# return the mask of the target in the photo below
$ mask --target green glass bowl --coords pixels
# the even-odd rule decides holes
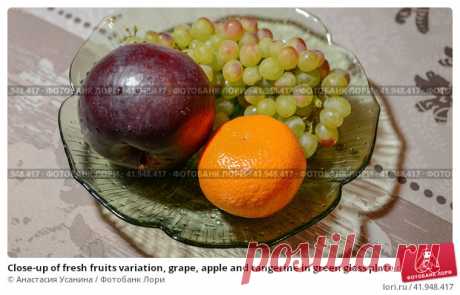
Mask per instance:
[[[165,31],[178,24],[191,22],[201,16],[210,16],[214,19],[236,16],[251,15],[260,19],[260,26],[270,28],[277,39],[288,39],[294,36],[303,36],[309,47],[323,50],[333,69],[343,69],[349,71],[353,88],[361,90],[360,95],[355,94],[347,97],[352,105],[352,113],[340,128],[339,144],[332,148],[320,148],[308,162],[307,177],[292,202],[281,211],[270,217],[258,219],[249,219],[232,216],[214,207],[203,195],[196,178],[143,178],[127,177],[124,170],[113,165],[94,151],[85,143],[79,126],[78,109],[79,97],[77,93],[65,100],[59,109],[59,126],[64,147],[73,176],[98,202],[124,221],[140,226],[159,228],[176,240],[196,246],[217,248],[246,247],[250,240],[273,244],[311,226],[329,214],[340,201],[342,186],[356,177],[368,165],[374,145],[380,108],[369,85],[366,75],[357,58],[347,50],[334,44],[331,36],[320,20],[304,10],[280,8],[272,9],[189,9],[144,9],[124,9],[104,19],[78,51],[71,65],[70,74],[71,85],[76,89],[83,83],[87,73],[96,62],[119,45],[118,39],[126,32],[126,28],[138,27],[140,35],[145,30]],[[191,160],[184,166],[193,168],[195,162]]]

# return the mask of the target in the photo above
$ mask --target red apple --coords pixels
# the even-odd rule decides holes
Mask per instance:
[[[207,77],[200,67],[188,56],[176,50],[151,44],[130,44],[114,49],[91,69],[83,86],[83,91],[79,103],[79,112],[82,132],[86,140],[94,150],[114,163],[125,167],[151,169],[170,168],[187,159],[204,144],[212,129],[215,113],[215,99],[211,92]]]

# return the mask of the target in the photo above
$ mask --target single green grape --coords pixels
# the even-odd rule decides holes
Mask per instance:
[[[175,27],[173,32],[172,35],[176,44],[180,47],[179,48],[183,49],[187,48],[192,40],[192,38],[189,27],[185,25],[181,25],[176,27]]]
[[[258,29],[258,22],[256,18],[254,17],[242,17],[240,20],[241,23],[243,28],[246,32],[256,33]]]
[[[307,48],[306,44],[304,40],[298,37],[295,37],[288,40],[287,45],[293,47],[299,54],[304,51],[308,49]]]
[[[278,58],[280,54],[281,51],[285,45],[281,40],[275,40],[274,42],[273,40],[270,46],[270,56],[274,58]]]
[[[218,57],[217,53],[214,53],[213,61],[210,65],[216,73],[222,70],[224,65],[225,65],[224,61]]]
[[[189,48],[190,49],[185,49],[181,51],[186,54],[191,58],[192,58],[195,63],[198,63],[196,56],[194,54],[194,50]]]
[[[340,115],[344,118],[350,115],[351,113],[351,106],[348,100],[343,97],[339,96],[332,96],[326,98],[323,105],[324,105],[324,109],[331,109],[336,111],[340,113]]]
[[[276,59],[272,57],[268,57],[270,58],[266,58],[260,63],[259,68],[259,72],[264,79],[271,80],[275,80],[279,79],[282,75],[284,71],[282,67]]]
[[[286,72],[282,74],[282,76],[277,80],[276,80],[274,84],[276,92],[280,94],[290,94],[297,81],[295,75],[290,72]]]
[[[189,49],[194,49],[198,47],[200,45],[204,44],[204,43],[198,40],[195,39],[191,41],[189,45]]]
[[[244,94],[245,100],[251,104],[253,105],[257,105],[259,102],[265,98],[265,94],[263,89],[261,87],[253,86],[248,88],[247,88]]]
[[[206,75],[210,83],[213,84],[214,82],[214,72],[211,66],[207,65],[204,65],[200,64],[200,66]]]
[[[242,78],[243,72],[243,68],[241,64],[238,60],[231,60],[225,64],[222,71],[225,79],[226,80],[230,82],[237,82],[241,80]]]
[[[218,128],[226,122],[229,121],[229,117],[226,113],[222,112],[217,112],[215,116],[214,122],[213,129],[217,129]]]
[[[266,98],[262,100],[257,104],[257,114],[272,116],[276,114],[276,104],[274,100],[269,98]]]
[[[299,54],[298,66],[301,71],[308,72],[312,71],[318,68],[324,61],[324,56],[317,51],[310,50],[306,50],[302,52]]]
[[[240,47],[246,45],[250,45],[254,44],[256,45],[258,43],[258,39],[255,33],[248,32],[244,32],[243,36],[241,38],[238,43]]]
[[[341,126],[343,122],[343,119],[339,112],[336,111],[332,109],[322,109],[320,113],[320,122],[329,128],[337,128]]]
[[[215,56],[214,55],[211,47],[209,47],[204,44],[199,44],[194,50],[194,54],[199,64],[202,64],[211,65],[214,61]]]
[[[239,57],[240,61],[243,65],[247,67],[252,66],[256,66],[262,58],[259,47],[255,44],[250,44],[252,45],[245,45],[240,48]]]
[[[216,50],[220,47],[221,43],[225,40],[224,39],[221,35],[215,34],[214,33],[205,43],[206,45]]]
[[[259,86],[263,89],[266,96],[271,96],[275,94],[277,94],[276,93],[273,81],[265,80],[267,79],[261,79],[257,84],[257,86]]]
[[[321,51],[316,49],[312,51],[316,53],[316,54],[319,59],[319,64],[320,66],[323,65],[326,60],[324,53]]]
[[[254,115],[257,114],[257,107],[252,105],[247,107],[246,108],[244,112],[245,117],[246,116],[250,115]]]
[[[229,100],[234,98],[244,93],[245,89],[244,84],[240,83],[240,81],[239,81],[235,83],[230,83],[229,81],[225,81],[222,89],[221,92],[222,97]]]
[[[175,43],[174,39],[170,33],[163,32],[158,35],[158,44],[166,47],[173,48],[175,47]]]
[[[297,84],[306,84],[310,86],[310,87],[314,87],[320,84],[321,80],[319,68],[309,72],[296,71]]]
[[[316,151],[318,146],[318,139],[315,135],[308,132],[304,132],[299,138],[299,142],[304,152],[305,156],[307,159],[311,157]]]
[[[303,108],[309,105],[310,105],[313,100],[313,90],[309,85],[305,84],[301,84],[296,86],[295,86],[292,91],[292,95],[293,95],[296,101],[296,105],[300,108]]]
[[[285,123],[291,130],[296,136],[297,137],[301,137],[305,130],[305,123],[300,117],[296,116],[293,116],[284,121],[286,122]]]
[[[229,116],[234,112],[235,108],[233,102],[221,98],[216,101],[216,112],[222,112],[228,115]]]
[[[261,54],[263,58],[266,58],[270,56],[270,50],[272,42],[272,39],[267,37],[265,37],[259,41],[258,46],[260,50]]]
[[[204,17],[200,17],[193,23],[190,32],[193,39],[198,39],[196,40],[204,41],[208,39],[214,32],[214,24],[208,19]]]
[[[157,44],[159,41],[159,34],[157,32],[151,31],[147,31],[144,38],[148,43]]]
[[[260,41],[261,40],[264,38],[268,38],[273,39],[273,34],[270,29],[266,28],[264,28],[257,30],[256,34]]]
[[[255,67],[248,67],[244,69],[242,78],[244,83],[247,85],[251,86],[256,84],[262,78],[259,72],[259,70],[257,66],[253,66]]]
[[[290,117],[295,114],[296,110],[296,102],[294,97],[289,95],[280,95],[276,100],[276,113],[281,116],[281,117],[286,118]]]
[[[220,93],[224,99],[230,100],[238,96],[237,92],[238,92],[236,88],[230,85],[224,84],[224,85],[221,90],[221,93]]]
[[[330,128],[326,126],[322,123],[321,122],[316,125],[315,129],[315,133],[317,136],[319,140],[319,144],[324,147],[329,147],[333,146],[337,143],[339,134],[337,128]]]
[[[220,21],[218,21],[214,23],[215,33],[216,35],[220,35],[221,36],[225,39],[224,24],[225,26],[224,22]]]
[[[236,41],[240,40],[244,32],[244,31],[243,27],[240,21],[236,19],[230,19],[224,22],[223,33],[225,38],[231,40]]]
[[[297,52],[293,47],[289,46],[286,46],[281,49],[277,58],[284,70],[291,70],[296,68],[298,63],[299,55]]]
[[[349,82],[349,76],[347,72],[342,70],[335,70],[331,72],[322,80],[321,86],[322,90],[326,95],[331,96],[339,96],[343,94],[346,90],[348,86]]]
[[[239,48],[238,44],[234,41],[230,40],[225,40],[223,41],[222,41],[218,49],[217,54],[217,58],[221,60],[224,63],[228,62],[228,61],[237,59],[239,55]]]

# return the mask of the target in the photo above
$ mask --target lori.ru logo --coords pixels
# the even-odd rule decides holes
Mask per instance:
[[[407,282],[453,276],[457,275],[453,243],[445,243],[441,244],[430,244],[411,245],[398,248],[397,260],[400,265],[401,274],[403,282]]]
[[[277,272],[288,271],[303,272],[309,270],[317,272],[325,270],[332,271],[370,271],[374,272],[383,271],[401,271],[403,282],[423,279],[452,276],[456,275],[455,257],[452,243],[427,246],[429,245],[399,245],[397,249],[397,256],[394,265],[388,264],[378,265],[382,248],[381,244],[364,244],[354,252],[355,234],[351,233],[346,238],[343,244],[341,243],[342,237],[339,233],[334,233],[329,244],[325,236],[318,236],[316,242],[311,246],[308,242],[300,243],[294,250],[288,243],[280,243],[271,250],[267,244],[254,242],[250,242],[248,246],[241,284],[249,283],[252,272],[271,271]],[[351,264],[351,256],[355,256],[354,265]],[[342,258],[339,264],[335,262],[338,257]],[[326,264],[321,263],[324,256],[326,259]],[[326,247],[330,250],[324,255]],[[257,265],[254,260],[259,260]],[[339,253],[340,248],[344,249]]]

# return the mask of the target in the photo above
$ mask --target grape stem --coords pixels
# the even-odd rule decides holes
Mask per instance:
[[[309,121],[306,121],[307,128],[306,128],[308,133],[313,133],[313,122],[308,120]]]

